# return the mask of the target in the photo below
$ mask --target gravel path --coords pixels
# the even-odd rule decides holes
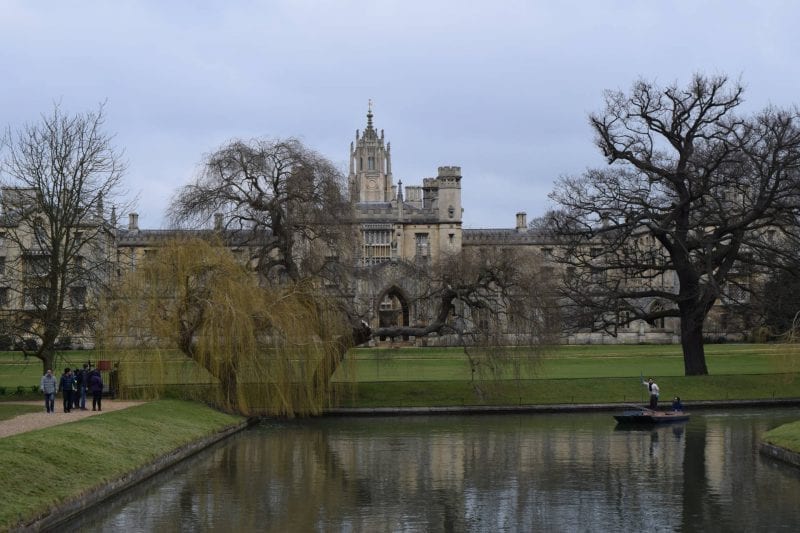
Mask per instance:
[[[91,416],[99,415],[108,412],[123,409],[143,403],[138,402],[103,399],[103,411],[99,412],[90,409],[83,411],[79,410],[73,410],[69,413],[63,413],[61,409],[60,398],[56,398],[56,413],[49,414],[44,411],[44,401],[8,402],[12,403],[42,406],[42,412],[25,414],[0,422],[0,438],[25,432],[71,422]]]

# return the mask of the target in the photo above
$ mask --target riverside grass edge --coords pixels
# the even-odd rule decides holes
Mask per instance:
[[[252,421],[242,417],[223,413],[200,403],[175,400],[159,400],[81,420],[10,436],[0,439],[0,454],[4,459],[4,468],[0,476],[0,531],[35,531],[52,529],[78,512],[117,494],[248,426]],[[76,459],[79,466],[67,469]]]

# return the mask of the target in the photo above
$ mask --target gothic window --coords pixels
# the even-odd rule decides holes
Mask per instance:
[[[30,287],[25,289],[24,294],[24,303],[26,308],[30,308],[34,307],[39,308],[47,305],[49,298],[49,294],[46,288],[36,287]]]
[[[368,158],[368,170],[374,170],[375,168],[375,158],[371,156],[369,157]]]
[[[10,300],[9,295],[9,287],[0,287],[0,308],[8,308]]]
[[[650,313],[658,313],[664,310],[664,306],[661,302],[657,300],[652,303],[650,309]],[[656,328],[663,329],[665,328],[665,319],[663,316],[653,320],[653,323]]]
[[[47,274],[49,265],[49,256],[45,255],[30,255],[25,258],[25,273],[27,276],[38,277],[42,277]]]
[[[415,236],[415,253],[416,257],[427,257],[429,254],[429,235],[426,233],[416,233]]]
[[[70,287],[69,292],[69,297],[70,303],[73,308],[81,308],[85,307],[86,303],[86,287],[80,286],[76,287]]]
[[[6,257],[4,256],[0,256],[0,275],[5,275],[6,265]]]
[[[606,271],[600,268],[592,267],[591,270],[591,274],[592,282],[596,284],[601,285],[606,282]]]
[[[36,245],[43,246],[47,241],[47,234],[44,222],[42,218],[37,217],[33,221],[32,225],[34,241],[33,244],[35,247]]]
[[[363,232],[362,264],[366,266],[385,262],[391,260],[391,229],[387,228],[365,228]]]

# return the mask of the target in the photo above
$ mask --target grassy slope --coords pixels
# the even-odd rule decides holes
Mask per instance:
[[[800,421],[790,423],[778,427],[764,434],[763,440],[774,445],[782,447],[800,454]]]
[[[154,402],[69,423],[0,439],[0,454],[3,464],[0,474],[0,531],[20,521],[26,522],[36,517],[37,513],[76,495],[76,489],[88,490],[131,471],[181,446],[240,422],[241,418],[223,414],[201,404],[167,400]]]

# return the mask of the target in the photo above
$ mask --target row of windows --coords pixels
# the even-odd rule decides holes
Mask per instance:
[[[34,246],[48,242],[47,233],[42,222],[40,221],[35,221],[33,227],[33,238],[30,245]],[[4,249],[7,245],[7,236],[5,232],[0,232],[0,249]],[[77,241],[81,241],[83,238],[83,231],[76,231],[73,238]]]
[[[363,232],[363,238],[362,263],[365,265],[370,265],[382,263],[391,259],[391,230],[387,229],[365,229]],[[430,253],[429,233],[417,233],[415,236],[415,257],[429,257]]]
[[[47,304],[49,297],[49,291],[45,288],[29,288],[24,290],[23,297],[23,304],[26,308],[42,306]],[[87,289],[82,285],[77,287],[70,287],[68,292],[69,306],[73,308],[82,308],[86,306]],[[7,308],[11,306],[11,289],[8,287],[0,287],[0,307]]]

